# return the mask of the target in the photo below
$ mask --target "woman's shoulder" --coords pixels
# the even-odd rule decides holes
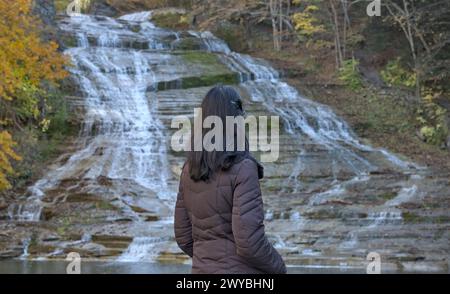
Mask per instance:
[[[186,160],[181,168],[180,177],[182,180],[189,172],[189,164],[188,160]]]
[[[264,168],[254,157],[250,155],[246,155],[236,162],[233,167],[232,170],[237,173],[243,169],[255,169],[257,170],[259,179],[262,179],[264,176]]]

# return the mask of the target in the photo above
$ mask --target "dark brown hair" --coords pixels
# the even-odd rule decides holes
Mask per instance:
[[[191,150],[188,155],[189,172],[192,180],[197,181],[208,181],[216,171],[229,169],[231,166],[249,153],[248,140],[245,140],[245,151],[237,151],[237,131],[235,127],[234,138],[235,145],[233,151],[221,150],[206,151],[202,143],[202,151],[195,151],[193,146],[194,138],[194,132],[192,129]],[[245,113],[243,109],[241,97],[235,89],[229,86],[218,85],[211,89],[206,95],[201,105],[203,120],[209,116],[214,116],[219,117],[222,121],[222,125],[225,126],[227,117],[245,116]],[[209,129],[202,129],[202,140]],[[226,136],[224,127],[223,142],[226,147]],[[200,123],[203,125],[203,121]]]

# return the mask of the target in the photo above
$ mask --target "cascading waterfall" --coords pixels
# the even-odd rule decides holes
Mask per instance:
[[[120,201],[126,205],[121,210],[140,229],[131,233],[135,237],[128,248],[119,256],[118,261],[137,261],[154,260],[166,244],[173,244],[173,239],[153,233],[152,228],[167,232],[171,219],[176,190],[171,183],[173,177],[167,147],[167,129],[158,113],[158,103],[155,92],[159,82],[176,81],[185,76],[195,76],[195,71],[184,64],[178,54],[172,54],[173,44],[186,36],[200,39],[205,50],[212,53],[234,73],[238,73],[240,78],[239,88],[249,97],[252,103],[264,106],[265,110],[281,118],[285,132],[300,146],[289,161],[290,171],[280,188],[289,187],[294,192],[307,190],[299,177],[311,168],[307,157],[317,149],[327,154],[321,159],[326,167],[323,172],[330,180],[323,191],[314,193],[305,205],[309,207],[320,206],[332,198],[339,198],[347,193],[347,186],[364,183],[370,180],[370,172],[378,170],[380,157],[395,169],[403,171],[418,167],[402,160],[384,150],[365,145],[354,135],[349,126],[328,107],[302,97],[297,90],[282,81],[279,73],[264,61],[247,55],[232,52],[226,43],[208,32],[194,32],[180,33],[155,27],[151,20],[152,12],[139,12],[113,19],[108,17],[84,15],[63,19],[60,24],[61,29],[76,36],[77,46],[66,51],[72,58],[73,66],[70,70],[81,88],[84,109],[83,126],[79,140],[80,148],[67,160],[29,188],[29,196],[23,204],[10,207],[9,214],[12,219],[23,221],[39,221],[44,206],[53,204],[43,201],[46,192],[56,187],[65,180],[71,179],[75,182],[91,181],[83,193],[102,185],[95,182],[101,177],[114,181],[131,183],[144,189],[143,194],[155,195],[157,203],[168,209],[163,212],[163,217],[150,226],[142,220],[140,213],[133,210],[135,198],[120,192]],[[401,215],[394,209],[382,209],[368,213],[368,227],[401,222]],[[296,226],[290,226],[300,230],[309,222],[299,211],[291,211],[289,216],[282,217]],[[402,190],[386,207],[395,205],[416,196],[417,186]],[[345,248],[357,245],[358,239],[357,232],[350,232]],[[279,237],[277,241],[278,246],[293,248],[291,244]],[[274,212],[269,210],[266,215],[266,220],[273,221]],[[344,180],[340,178],[341,169],[351,175]],[[376,159],[369,157],[368,153],[378,154]],[[152,207],[156,202],[149,202]]]
[[[312,206],[324,204],[330,199],[336,199],[347,194],[347,186],[365,182],[370,180],[370,173],[381,168],[377,163],[382,158],[394,169],[404,172],[423,168],[413,163],[402,160],[382,148],[375,148],[361,143],[345,121],[338,117],[329,107],[309,100],[301,96],[298,91],[280,79],[280,74],[264,61],[242,54],[231,52],[227,49],[211,46],[204,42],[209,51],[222,53],[221,60],[233,71],[239,72],[241,86],[247,93],[253,102],[261,103],[272,113],[280,116],[286,132],[302,141],[310,142],[326,149],[332,159],[328,160],[331,180],[328,188],[323,192],[315,194],[309,201],[308,206]],[[345,241],[338,247],[343,248],[354,248],[358,243],[358,236],[361,231],[368,230],[376,230],[381,226],[402,224],[402,215],[400,211],[389,207],[414,196],[417,186],[412,187],[404,187],[394,199],[385,203],[380,212],[370,212],[367,226],[349,232]],[[298,157],[292,169],[283,186],[291,188],[290,192],[298,192],[304,189],[299,178],[304,171],[308,169],[309,164],[303,160],[308,151],[301,146]],[[353,175],[349,180],[337,180],[337,166],[346,167]],[[380,155],[375,161],[365,157],[367,153],[375,153]],[[283,242],[281,247],[288,248],[289,244]],[[271,218],[272,211],[265,218]],[[193,34],[199,38],[203,37],[199,34]],[[414,174],[409,177],[414,179]],[[282,192],[287,190],[283,187]],[[298,229],[302,230],[303,226]]]
[[[16,212],[15,217],[20,220],[35,221],[39,220],[43,204],[40,200],[47,190],[57,185],[61,180],[70,178],[87,179],[95,179],[102,176],[112,179],[131,180],[155,192],[162,201],[171,200],[175,193],[166,187],[169,173],[164,127],[154,113],[157,101],[149,101],[146,95],[147,88],[156,81],[148,60],[137,50],[131,53],[120,48],[121,41],[119,36],[122,25],[107,18],[109,27],[99,26],[91,16],[84,15],[70,18],[71,24],[80,24],[81,28],[77,35],[79,47],[69,49],[65,52],[72,57],[74,66],[71,70],[73,76],[77,77],[85,99],[85,115],[82,135],[87,145],[72,155],[67,162],[30,188],[31,198]],[[96,37],[98,46],[93,47],[89,45],[87,36]],[[134,21],[143,17],[142,15],[131,17]],[[117,28],[117,31],[111,30],[111,26]]]
[[[125,15],[118,18],[118,19],[127,21],[132,22],[145,22],[149,21],[152,15],[152,11],[142,11],[144,12],[139,12]]]
[[[158,237],[134,237],[133,241],[126,251],[122,255],[118,257],[117,261],[122,262],[134,262],[145,261],[151,259],[155,259],[158,255],[160,251],[160,247],[161,243],[168,241]]]
[[[23,247],[23,252],[21,256],[20,255],[20,259],[27,259],[29,256],[29,248],[31,241],[31,239],[29,238],[27,238],[22,241]]]
[[[221,59],[232,71],[239,72],[241,84],[254,102],[260,102],[271,112],[280,116],[288,133],[295,136],[299,136],[300,140],[308,139],[328,149],[334,158],[331,164],[338,162],[342,165],[346,165],[356,176],[361,176],[377,169],[377,165],[362,156],[354,151],[367,152],[377,152],[395,167],[404,170],[419,167],[412,163],[403,161],[394,155],[381,148],[375,148],[361,143],[351,130],[347,123],[341,119],[327,106],[316,103],[301,96],[298,91],[280,79],[280,74],[264,61],[247,55],[231,52],[227,45],[208,32],[190,32],[193,36],[202,39],[208,51],[222,54]],[[295,179],[299,176],[301,171],[298,167],[303,165],[300,157],[288,181]]]
[[[226,43],[222,40],[216,37],[211,33],[209,31],[201,32],[192,31],[188,31],[189,34],[194,37],[202,40],[203,43],[209,52],[212,52],[228,54],[232,54],[232,53],[230,49]]]
[[[326,148],[333,154],[335,159],[342,165],[347,165],[353,171],[355,175],[361,175],[376,169],[376,165],[354,151],[356,150],[367,152],[379,152],[388,159],[395,166],[405,169],[409,168],[410,164],[399,159],[395,156],[382,149],[376,149],[360,143],[346,123],[335,115],[327,106],[321,105],[304,98],[292,87],[278,79],[277,75],[270,75],[272,70],[261,70],[264,75],[258,76],[255,73],[256,80],[247,82],[243,85],[255,102],[261,102],[272,112],[279,115],[282,120],[288,133],[309,140]]]
[[[377,212],[377,213],[373,212],[369,214],[368,219],[371,220],[371,225],[370,223],[369,227],[376,227],[382,225],[400,223],[403,219],[400,211],[382,211],[381,212]]]

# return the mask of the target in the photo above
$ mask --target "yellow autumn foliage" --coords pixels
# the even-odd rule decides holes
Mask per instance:
[[[11,165],[9,160],[12,159],[17,160],[21,160],[21,157],[16,154],[12,148],[17,144],[12,140],[12,139],[10,134],[6,131],[2,131],[0,134],[0,191],[11,187],[6,177],[8,175],[13,173],[13,169]]]
[[[6,131],[13,123],[17,126],[20,122],[18,118],[25,116],[35,118],[39,115],[39,96],[44,92],[40,90],[43,82],[54,85],[69,74],[63,69],[68,63],[68,59],[58,51],[58,45],[54,42],[44,42],[41,38],[41,31],[42,25],[39,20],[32,12],[33,0],[0,0],[0,57],[0,180],[0,190],[11,187],[5,176],[14,173],[10,161],[21,159],[12,149],[16,144],[12,139],[10,133]]]
[[[63,67],[67,63],[67,59],[57,51],[58,45],[54,42],[44,43],[40,37],[39,27],[41,27],[39,20],[31,14],[32,0],[0,0],[0,14],[2,17],[0,20],[0,74],[2,78],[0,81],[0,98],[3,100],[13,100],[17,93],[23,88],[32,86],[39,87],[42,80],[54,82],[65,77],[67,74]]]
[[[296,30],[301,34],[306,36],[310,36],[315,33],[322,32],[324,29],[323,25],[317,25],[318,20],[311,14],[318,9],[316,6],[311,5],[306,7],[306,9],[302,12],[295,13],[292,17],[293,22]]]

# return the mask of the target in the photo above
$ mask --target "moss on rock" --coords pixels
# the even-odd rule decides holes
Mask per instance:
[[[152,22],[159,27],[168,28],[172,29],[185,30],[189,29],[191,21],[189,16],[187,14],[176,12],[168,12],[166,13],[157,13],[152,16]]]
[[[188,51],[180,55],[188,65],[192,65],[203,70],[203,72],[207,73],[211,73],[211,75],[222,73],[231,73],[228,67],[219,60],[218,55],[212,53],[200,51]]]

